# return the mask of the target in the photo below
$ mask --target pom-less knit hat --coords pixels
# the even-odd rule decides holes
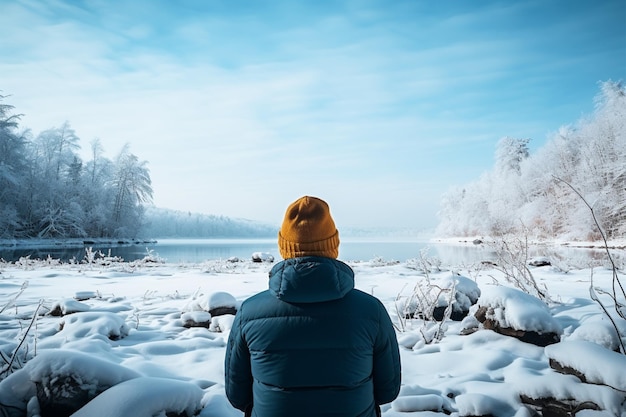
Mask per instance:
[[[285,259],[307,256],[319,256],[331,258],[338,258],[339,236],[334,222],[331,216],[328,204],[317,197],[304,196],[292,203],[287,210],[280,230],[278,234],[278,243],[281,256]]]

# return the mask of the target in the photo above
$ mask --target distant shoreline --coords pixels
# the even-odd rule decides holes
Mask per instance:
[[[528,244],[532,246],[557,246],[587,249],[604,249],[605,245],[603,241],[570,241],[556,239],[552,240],[529,240]],[[431,241],[435,243],[474,245],[487,244],[494,241],[492,237],[476,236],[474,237],[458,237],[432,238]],[[626,250],[626,238],[622,239],[618,239],[607,241],[607,247],[609,249]]]
[[[153,244],[158,242],[154,239],[124,239],[102,238],[60,238],[56,239],[52,238],[47,239],[39,238],[34,238],[30,239],[0,239],[0,247],[11,248],[25,248],[29,247],[38,248],[52,248],[56,247],[67,248],[89,246],[105,246]]]
[[[96,247],[107,246],[126,246],[133,245],[158,244],[160,240],[190,239],[182,237],[180,238],[146,239],[84,238],[41,238],[19,239],[0,239],[0,247],[7,248],[68,248],[90,246]],[[604,241],[568,241],[556,239],[552,240],[529,240],[529,246],[556,246],[589,249],[604,249]],[[433,237],[425,239],[416,239],[420,241],[428,241],[433,243],[469,245],[487,245],[495,239],[489,237],[479,236],[459,236],[455,237]],[[407,237],[386,237],[382,238],[347,236],[343,239],[347,241],[367,239],[390,241],[406,241]],[[626,250],[626,238],[608,241],[608,249],[616,250]],[[218,239],[223,240],[236,239],[271,239],[269,238],[235,237],[208,237],[195,239]]]

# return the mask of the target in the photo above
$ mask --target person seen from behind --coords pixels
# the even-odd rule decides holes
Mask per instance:
[[[380,405],[393,401],[398,395],[401,383],[399,349],[394,329],[386,309],[377,298],[354,288],[354,272],[348,265],[338,260],[339,235],[327,203],[317,197],[303,196],[288,206],[278,237],[279,250],[284,260],[274,265],[269,274],[269,289],[255,295],[244,301],[237,313],[229,336],[225,359],[225,383],[226,395],[233,406],[254,417],[380,417]]]

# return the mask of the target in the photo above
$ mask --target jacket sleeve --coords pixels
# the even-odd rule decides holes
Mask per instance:
[[[252,389],[252,385],[253,381],[251,371],[250,354],[242,333],[241,312],[238,312],[233,323],[229,337],[225,357],[225,391],[228,399],[233,406],[242,411],[251,408],[253,402]]]
[[[374,347],[373,370],[374,396],[377,405],[388,403],[392,401],[398,396],[401,382],[401,370],[399,350],[397,339],[391,320],[384,306],[380,304],[379,322],[380,326]]]

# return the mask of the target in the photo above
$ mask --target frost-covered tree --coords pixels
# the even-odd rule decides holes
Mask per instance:
[[[623,238],[626,234],[626,93],[623,84],[609,81],[601,84],[594,113],[571,126],[563,127],[542,147],[534,155],[529,155],[527,139],[502,138],[497,144],[494,170],[466,186],[449,191],[442,198],[441,219],[437,232],[443,235],[492,235],[522,230],[538,238],[560,238],[586,240],[600,238],[588,210],[575,192],[556,179],[563,180],[575,187],[594,207],[594,211],[609,238]]]
[[[39,153],[45,168],[45,175],[60,181],[62,172],[74,161],[77,156],[75,152],[80,149],[79,138],[70,126],[69,122],[66,121],[61,127],[49,129],[39,134],[36,140]]]
[[[57,237],[134,237],[141,223],[142,203],[149,201],[152,195],[149,175],[146,162],[139,162],[137,157],[123,150],[115,164],[103,156],[103,148],[97,139],[92,144],[93,159],[84,163],[78,154],[80,138],[67,122],[59,127],[46,130],[32,139],[29,131],[18,132],[20,115],[13,113],[13,107],[2,102],[6,97],[0,95],[0,238]]]
[[[140,224],[140,219],[143,212],[142,203],[146,203],[151,202],[153,192],[149,172],[146,161],[139,161],[138,157],[128,151],[128,145],[123,148],[118,157],[115,164],[115,172],[112,181],[112,186],[114,194],[114,198],[112,210],[112,220],[115,227],[114,232],[115,235],[128,235],[128,233],[134,234],[139,230]]]
[[[576,171],[579,158],[577,140],[571,127],[562,127],[546,144],[522,163],[519,181],[525,200],[516,211],[521,224],[525,225],[528,231],[532,231],[535,238],[555,238],[559,236],[563,236],[567,228],[569,208],[576,202],[570,190],[564,188],[554,181],[555,177],[571,180]]]
[[[13,113],[13,106],[1,102],[7,97],[0,95],[0,237],[14,235],[20,232],[19,200],[21,192],[20,188],[27,171],[26,160],[27,146],[26,133],[17,133],[20,115]]]
[[[580,139],[580,169],[572,181],[584,194],[586,199],[593,203],[595,213],[609,237],[626,237],[626,92],[622,83],[606,82],[601,85],[601,92],[596,98],[596,111],[591,119],[582,124],[579,133]]]
[[[82,162],[76,151],[80,150],[79,137],[66,121],[61,127],[45,130],[36,137],[31,165],[36,174],[31,178],[34,191],[30,206],[32,216],[36,221],[30,224],[35,229],[31,232],[39,237],[50,237],[85,236],[82,203],[83,205],[82,184]]]
[[[84,183],[83,196],[87,204],[84,205],[85,230],[87,235],[96,237],[101,236],[110,236],[114,227],[110,227],[109,222],[113,197],[113,190],[108,184],[113,176],[114,169],[113,162],[104,156],[104,149],[99,139],[94,139],[91,143],[91,155],[92,159],[86,162],[84,166]]]
[[[528,147],[529,139],[518,139],[506,136],[500,139],[496,146],[495,161],[495,170],[498,176],[507,176],[512,173],[519,175],[521,172],[521,164],[529,155],[529,151]]]

